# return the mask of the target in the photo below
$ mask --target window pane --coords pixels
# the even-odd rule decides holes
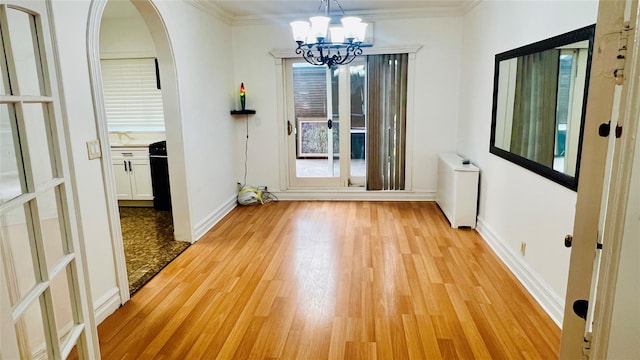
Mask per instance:
[[[21,173],[19,163],[21,161],[20,150],[16,148],[18,144],[14,142],[15,124],[14,110],[13,105],[1,104],[0,107],[0,203],[4,203],[18,196],[24,192],[21,183]]]
[[[48,359],[46,341],[41,308],[39,301],[35,301],[18,320],[16,324],[16,332],[19,344],[23,344],[25,346],[20,348],[21,359]]]
[[[51,290],[55,317],[58,334],[61,345],[66,338],[72,328],[75,324],[73,317],[73,310],[70,295],[70,288],[68,280],[67,272],[62,271],[51,282]]]
[[[0,95],[10,95],[8,78],[9,80],[7,65],[6,61],[0,61]],[[4,45],[2,41],[0,41],[0,54],[6,54],[5,50]],[[0,36],[3,36],[5,31],[4,27],[0,24]]]
[[[49,270],[66,254],[65,247],[63,243],[63,232],[60,224],[61,220],[58,207],[58,197],[55,191],[51,190],[37,197],[37,203],[41,227],[41,233],[45,249],[45,255],[47,266]]]
[[[296,120],[296,177],[338,177],[340,173],[339,154],[339,120],[338,116],[339,102],[338,89],[339,69],[316,66],[304,63],[296,63],[292,65],[294,105]],[[331,130],[328,123],[329,118],[331,122]]]
[[[3,261],[5,265],[7,279],[7,284],[10,296],[11,304],[14,305],[36,284],[36,276],[33,263],[33,258],[31,249],[29,228],[26,219],[26,210],[25,205],[8,212],[0,215],[0,235],[7,246],[9,251],[4,254]]]
[[[365,98],[366,90],[366,66],[365,62],[356,60],[350,66],[350,92],[351,114],[351,129],[350,133],[351,139],[351,152],[350,177],[365,177],[365,148],[366,126],[365,116],[366,110]]]
[[[35,27],[35,16],[19,10],[7,8],[7,15],[9,34],[17,78],[18,92],[14,86],[12,90],[13,95],[44,95],[42,90],[41,81],[41,69],[38,49],[37,34]],[[17,82],[12,79],[12,83]]]
[[[559,60],[558,83],[557,91],[556,112],[556,124],[553,169],[558,171],[568,173],[565,170],[566,142],[566,138],[571,106],[571,100],[574,74],[575,72],[573,68],[574,60],[573,54],[560,52]],[[567,173],[573,176],[575,174]]]
[[[12,314],[8,291],[5,270],[0,266],[0,348],[2,357],[8,359],[18,359],[20,358],[17,340]]]
[[[33,174],[36,187],[52,179],[54,174],[53,169],[53,162],[51,154],[51,134],[49,133],[48,120],[48,112],[44,105],[40,104],[23,104],[24,121],[26,128],[26,135],[29,146],[30,152],[31,167]]]

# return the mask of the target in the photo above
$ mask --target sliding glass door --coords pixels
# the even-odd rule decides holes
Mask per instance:
[[[288,117],[287,130],[288,140],[289,187],[337,188],[364,185],[365,169],[365,147],[366,141],[365,100],[366,68],[364,60],[340,67],[313,66],[301,60],[291,59],[286,62]]]

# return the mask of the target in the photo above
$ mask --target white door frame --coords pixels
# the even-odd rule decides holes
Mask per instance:
[[[332,71],[326,66],[320,66],[325,71],[326,81],[327,113],[325,119],[334,118],[329,112],[334,113],[338,109],[339,127],[339,170],[338,175],[319,177],[297,177],[297,166],[296,135],[301,136],[297,132],[293,87],[293,63],[307,64],[303,59],[286,59],[286,82],[285,87],[286,91],[287,117],[294,128],[292,133],[287,136],[287,154],[289,173],[288,183],[293,188],[319,188],[323,189],[330,188],[337,189],[344,188],[348,186],[350,156],[346,153],[347,147],[351,145],[347,134],[350,127],[350,102],[344,99],[349,87],[349,77],[346,72],[347,66],[340,66],[336,68],[339,72],[338,79],[338,106],[332,102]],[[333,130],[327,130],[327,136],[328,144],[327,173],[334,169]],[[323,120],[324,125],[327,120]]]
[[[274,59],[276,78],[278,136],[280,186],[278,196],[284,199],[304,199],[309,198],[318,199],[318,192],[313,190],[293,190],[289,180],[290,167],[288,159],[288,141],[287,128],[288,114],[287,109],[286,68],[284,59],[300,57],[291,49],[274,49],[269,52]],[[406,130],[407,134],[413,134],[415,91],[415,78],[416,58],[416,53],[421,49],[423,45],[407,45],[403,46],[376,46],[364,49],[363,55],[396,54],[405,53],[409,54],[408,62],[407,99]],[[400,199],[399,192],[378,192],[368,193],[363,196],[351,195],[335,191],[325,193],[331,199]],[[408,136],[406,140],[406,155],[405,186],[406,192],[412,192],[413,146],[413,137]],[[344,191],[364,193],[362,188],[348,188]],[[292,197],[287,197],[285,192],[298,193]],[[411,195],[406,198],[411,199]]]
[[[193,242],[194,238],[191,223],[189,199],[186,178],[184,144],[182,133],[182,119],[173,51],[166,27],[161,14],[151,0],[133,0],[132,2],[145,21],[152,37],[157,53],[163,87],[162,91],[167,145],[170,154],[168,158],[175,239],[180,241]],[[101,20],[108,0],[93,0],[90,7],[87,34],[87,50],[97,132],[103,156],[101,165],[105,184],[105,190],[114,257],[116,265],[116,276],[122,305],[130,299],[122,235],[120,224],[117,196],[109,146],[109,134],[107,126],[102,85],[99,44]]]
[[[606,358],[608,336],[615,290],[615,283],[627,202],[626,196],[629,188],[631,163],[638,119],[640,114],[638,97],[640,93],[636,80],[639,68],[637,56],[637,35],[629,31],[626,73],[627,80],[622,89],[617,89],[614,74],[624,63],[617,59],[625,11],[628,15],[632,1],[637,8],[637,0],[601,1],[599,6],[585,125],[580,178],[578,190],[572,247],[560,352],[560,359],[581,359],[596,354],[596,359]],[[592,338],[586,321],[574,314],[573,308],[574,300],[590,300],[590,307],[595,307]],[[602,254],[601,270],[596,292],[591,293],[592,282],[599,277],[593,277],[594,261],[596,245],[604,239],[605,250]],[[599,125],[610,120],[611,126],[610,138],[600,137],[598,133]],[[622,140],[615,140],[615,130],[617,124],[624,124]],[[607,171],[607,160],[613,165]],[[606,217],[601,217],[606,210]],[[604,179],[611,179],[610,183]]]
[[[628,222],[638,221],[631,216],[635,210],[631,210],[630,206],[637,206],[640,164],[639,130],[640,114],[640,32],[636,30],[640,24],[638,0],[627,2],[627,11],[630,18],[631,29],[628,33],[628,49],[624,69],[624,81],[617,125],[623,128],[622,136],[616,142],[614,153],[610,188],[608,194],[608,204],[605,217],[603,238],[606,239],[602,256],[595,300],[592,345],[592,359],[604,359],[608,357],[609,351],[610,335],[613,323],[614,305],[619,298],[622,290],[634,292],[630,289],[621,289],[618,280],[620,266],[625,262],[630,267],[632,262],[637,264],[637,253],[622,255],[622,248],[626,242],[637,241],[638,234],[626,233]],[[638,323],[640,317],[637,306],[628,310],[629,323]],[[636,344],[627,344],[628,348],[639,347],[633,334],[624,334],[632,337],[630,341]],[[639,274],[622,274],[626,277],[637,277]],[[623,301],[634,303],[633,298]],[[619,308],[615,310],[625,312],[625,309]],[[625,341],[618,338],[618,343]],[[631,196],[635,191],[636,197]]]

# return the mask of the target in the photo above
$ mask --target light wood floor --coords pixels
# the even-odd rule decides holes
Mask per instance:
[[[410,359],[556,359],[560,338],[560,330],[502,264],[474,230],[452,230],[436,205],[429,202],[280,202],[259,206],[237,208],[202,239],[188,249],[133,296],[131,300],[98,327],[103,359]]]

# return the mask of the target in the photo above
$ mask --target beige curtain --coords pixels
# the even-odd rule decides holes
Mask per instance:
[[[408,54],[395,54],[393,55],[376,55],[367,57],[368,85],[368,109],[367,138],[368,142],[367,153],[367,190],[405,190],[405,158],[406,126],[407,76]]]
[[[517,67],[516,87],[511,144],[511,152],[549,167],[553,167],[556,120],[556,108],[559,62],[559,50],[548,50],[546,51],[519,57]]]

